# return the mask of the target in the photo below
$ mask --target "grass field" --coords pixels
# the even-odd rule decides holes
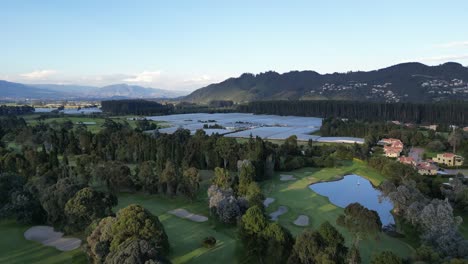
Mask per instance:
[[[168,235],[172,248],[170,258],[174,264],[183,263],[246,263],[242,258],[242,248],[237,238],[237,231],[235,227],[222,225],[210,217],[206,193],[212,171],[200,171],[203,179],[197,202],[190,202],[184,198],[178,197],[174,198],[158,195],[137,194],[123,193],[119,195],[119,203],[114,212],[130,204],[140,204],[159,217]],[[353,173],[367,178],[375,185],[379,185],[384,179],[381,175],[369,167],[363,162],[356,160],[335,168],[305,168],[285,173],[294,175],[299,180],[288,182],[279,181],[279,171],[273,179],[262,183],[261,185],[267,197],[273,197],[277,200],[267,208],[267,213],[274,211],[280,205],[285,205],[290,209],[287,213],[279,217],[279,223],[289,229],[295,236],[306,228],[296,226],[292,223],[299,214],[309,215],[311,228],[317,228],[322,222],[327,221],[335,225],[336,219],[344,210],[331,204],[328,199],[313,192],[307,187],[312,183],[337,179],[344,175]],[[0,263],[86,263],[85,255],[79,251],[64,253],[24,239],[23,234],[28,226],[20,226],[12,221],[0,222],[0,228],[3,239],[0,239]],[[403,257],[409,256],[414,250],[404,241],[413,244],[411,240],[402,240],[382,234],[378,240],[369,239],[360,242],[360,249],[364,263],[368,263],[371,254],[384,250],[390,250]],[[167,212],[177,208],[183,208],[197,214],[208,216],[210,221],[202,223],[197,223],[168,214]],[[208,236],[214,236],[218,242],[215,248],[211,249],[202,248],[201,241]],[[345,237],[348,245],[352,242],[352,237],[345,229],[337,227]],[[467,230],[465,226],[461,231],[466,235]]]
[[[41,121],[47,124],[54,122],[61,123],[68,121],[70,121],[74,124],[89,122],[95,122],[95,124],[86,125],[89,131],[93,133],[97,133],[101,130],[103,125],[106,118],[104,117],[94,117],[83,115],[65,115],[60,117],[52,118],[48,118]],[[127,120],[135,116],[116,116],[114,117],[109,117],[113,120],[120,123],[127,122],[132,128],[136,128],[138,122],[133,120]],[[24,116],[23,117],[29,125],[37,125],[40,121],[36,118],[40,116],[37,114]],[[151,122],[157,124],[161,127],[166,126],[162,122],[150,121]]]
[[[155,215],[157,215],[164,226],[169,238],[172,249],[170,257],[171,261],[175,264],[182,263],[241,263],[242,261],[238,258],[240,249],[236,235],[236,227],[231,227],[223,226],[213,221],[209,215],[207,203],[200,202],[188,203],[186,199],[180,198],[168,198],[163,196],[149,195],[123,194],[119,196],[119,202],[118,209],[134,203],[142,205]],[[202,223],[197,223],[168,214],[167,211],[183,207],[193,213],[204,215],[209,217],[209,221]],[[201,246],[201,240],[208,236],[214,236],[218,241],[216,247],[212,249],[206,249]]]
[[[343,209],[334,205],[329,202],[328,198],[315,193],[307,187],[311,184],[320,181],[324,181],[335,180],[346,174],[357,174],[367,178],[375,185],[379,185],[384,179],[383,177],[360,161],[353,161],[337,168],[327,168],[323,169],[313,168],[304,168],[286,173],[294,176],[299,180],[287,182],[283,182],[279,180],[279,172],[275,174],[275,178],[271,181],[263,183],[262,187],[267,197],[272,197],[276,199],[267,209],[267,213],[275,211],[279,205],[284,205],[288,207],[289,211],[285,214],[279,217],[279,223],[286,227],[295,235],[299,234],[305,228],[296,226],[292,222],[301,214],[309,216],[311,228],[316,228],[325,221],[328,221],[339,229],[345,237],[348,245],[352,242],[352,235],[348,233],[345,229],[336,225],[336,220],[339,215],[343,213]],[[360,242],[361,255],[365,263],[368,262],[372,254],[385,250],[390,250],[403,257],[409,256],[413,250],[411,246],[401,240],[382,234],[378,240],[368,239]]]
[[[236,237],[237,235],[236,227],[222,225],[210,216],[206,191],[210,184],[210,180],[213,175],[213,171],[203,170],[199,172],[202,180],[196,202],[191,202],[184,198],[179,197],[171,198],[160,195],[134,194],[123,194],[119,195],[119,203],[115,211],[130,204],[139,204],[143,206],[155,215],[157,215],[164,226],[169,238],[172,249],[170,257],[171,261],[175,264],[182,263],[242,263],[239,242]],[[209,220],[203,223],[198,223],[176,217],[166,212],[178,208],[182,208],[188,210],[193,213],[208,216]],[[211,249],[206,249],[201,246],[201,240],[208,236],[214,236],[218,241],[216,247]]]
[[[170,198],[163,196],[139,194],[120,194],[118,209],[133,203],[142,205],[160,218],[168,234],[173,250],[170,257],[174,263],[216,263],[220,262],[231,263],[241,263],[242,261],[239,257],[241,248],[236,237],[236,228],[221,225],[211,219],[204,223],[196,223],[167,214],[167,211],[178,208],[184,208],[194,213],[209,216],[205,192],[207,181],[201,187],[199,201],[189,204],[185,198]],[[299,180],[292,182],[282,182],[278,179],[280,173],[276,173],[274,179],[261,184],[268,197],[273,197],[277,200],[268,208],[268,212],[274,211],[278,205],[286,205],[289,209],[288,213],[279,217],[279,222],[286,227],[296,236],[306,228],[294,226],[292,223],[299,214],[308,215],[311,220],[311,228],[316,228],[325,221],[335,224],[337,216],[343,213],[343,209],[335,206],[325,197],[316,194],[307,188],[309,184],[322,180],[332,180],[351,173],[358,174],[367,178],[375,185],[379,185],[384,179],[379,173],[367,167],[365,163],[357,161],[349,162],[338,168],[319,169],[315,168],[305,168],[288,173],[296,176]],[[414,251],[409,245],[401,240],[382,234],[378,240],[366,240],[360,242],[361,252],[365,264],[373,253],[385,250],[391,250],[404,257],[408,256]],[[204,249],[201,245],[201,240],[208,235],[214,236],[221,243],[215,248],[210,250]],[[345,237],[348,244],[352,242],[352,237],[345,229],[338,227]]]
[[[42,263],[46,264],[65,263],[87,263],[87,259],[84,253],[79,249],[68,252],[63,252],[59,251],[54,248],[44,246],[37,242],[29,241],[24,238],[23,233],[30,227],[21,225],[12,220],[2,220],[0,223],[0,232],[1,236],[0,243],[0,263],[18,264],[29,263]]]

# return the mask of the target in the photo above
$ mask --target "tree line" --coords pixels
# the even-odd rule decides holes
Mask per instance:
[[[118,115],[125,115],[129,114],[140,115],[164,115],[172,113],[174,108],[172,104],[161,104],[157,102],[153,101],[143,100],[111,100],[107,101],[101,101],[102,111],[113,114]]]
[[[403,122],[407,122],[437,124],[464,125],[468,123],[468,102],[462,102],[419,103],[387,103],[379,102],[345,101],[322,100],[314,101],[290,101],[282,100],[280,101],[256,101],[245,104],[239,105],[237,109],[241,112],[245,112],[257,114],[291,115],[302,116],[306,116],[327,118],[331,117],[346,118],[369,121],[382,121],[397,120]]]
[[[35,110],[33,107],[25,105],[20,106],[16,106],[0,105],[0,116],[13,115],[19,115],[30,114],[35,112]]]

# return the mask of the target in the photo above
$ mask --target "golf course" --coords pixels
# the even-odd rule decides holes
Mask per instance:
[[[202,171],[202,181],[197,200],[192,202],[182,197],[171,198],[166,196],[158,195],[121,193],[118,197],[118,204],[114,212],[131,204],[141,204],[152,213],[158,216],[168,235],[171,246],[170,260],[174,263],[217,263],[230,259],[240,262],[247,262],[241,259],[242,248],[236,232],[236,227],[221,224],[211,216],[207,205],[208,201],[206,190],[210,183],[211,171]],[[273,179],[262,182],[261,186],[266,196],[275,199],[266,209],[266,213],[270,214],[280,206],[287,206],[287,212],[278,216],[278,222],[289,230],[296,236],[306,228],[316,228],[325,221],[332,223],[344,236],[348,245],[352,243],[354,237],[345,229],[336,224],[336,219],[345,210],[334,205],[325,197],[318,195],[307,187],[315,182],[337,180],[348,174],[358,174],[368,179],[375,185],[380,184],[384,178],[360,160],[346,162],[335,168],[304,168],[288,172],[276,172]],[[86,262],[86,256],[79,250],[61,252],[53,248],[43,246],[39,243],[25,240],[23,234],[29,227],[19,225],[11,221],[2,221],[0,227],[4,239],[0,241],[0,262],[19,263],[60,263],[64,262],[81,263]],[[385,250],[390,250],[402,257],[408,257],[413,251],[412,247],[401,240],[382,233],[377,239],[371,238],[360,241],[359,245],[364,263],[368,263],[372,254]],[[196,222],[168,213],[177,209],[184,209],[194,214],[208,217],[208,221],[202,222]],[[202,240],[210,235],[216,238],[217,242],[214,248],[209,249],[202,247]],[[309,226],[302,227],[293,223],[301,215],[309,217]],[[281,181],[280,175],[287,174],[292,176],[295,180]]]

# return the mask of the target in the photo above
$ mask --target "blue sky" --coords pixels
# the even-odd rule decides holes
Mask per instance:
[[[466,13],[468,1],[358,1],[164,1],[114,1],[12,0],[0,2],[0,79],[30,83],[68,83],[98,85],[125,82],[160,88],[190,90],[246,72],[258,73],[270,70],[285,72],[292,70],[314,70],[321,73],[376,69],[407,61],[418,61],[432,65],[454,60],[468,66],[468,22]]]

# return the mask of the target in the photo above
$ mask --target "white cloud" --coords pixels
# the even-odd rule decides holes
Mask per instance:
[[[468,47],[468,41],[453,41],[455,42],[450,42],[437,45],[436,46],[436,47],[441,48],[447,48],[464,47]]]
[[[211,76],[207,75],[200,75],[202,76],[197,76],[190,79],[187,79],[183,82],[188,83],[204,83],[212,81],[214,79]]]
[[[10,81],[31,84],[70,84],[95,86],[99,87],[114,84],[125,83],[139,85],[146,87],[158,88],[177,91],[191,91],[195,89],[203,87],[211,83],[218,82],[225,79],[230,76],[220,75],[214,75],[203,73],[177,73],[161,71],[143,71],[139,73],[130,74],[126,73],[96,74],[72,74],[62,71],[58,72],[50,70],[41,70],[23,74],[18,74],[2,77],[0,74],[0,79],[4,79]]]
[[[140,73],[133,76],[129,78],[123,79],[124,82],[146,83],[152,83],[156,81],[160,76],[161,75],[161,71],[144,71]]]
[[[57,73],[57,71],[53,70],[37,70],[32,72],[20,74],[21,77],[32,80],[39,80],[47,78]]]
[[[437,56],[422,58],[415,61],[438,61],[436,62],[445,61],[443,62],[450,61],[461,60],[468,59],[468,54],[463,54],[461,55],[447,55]]]

